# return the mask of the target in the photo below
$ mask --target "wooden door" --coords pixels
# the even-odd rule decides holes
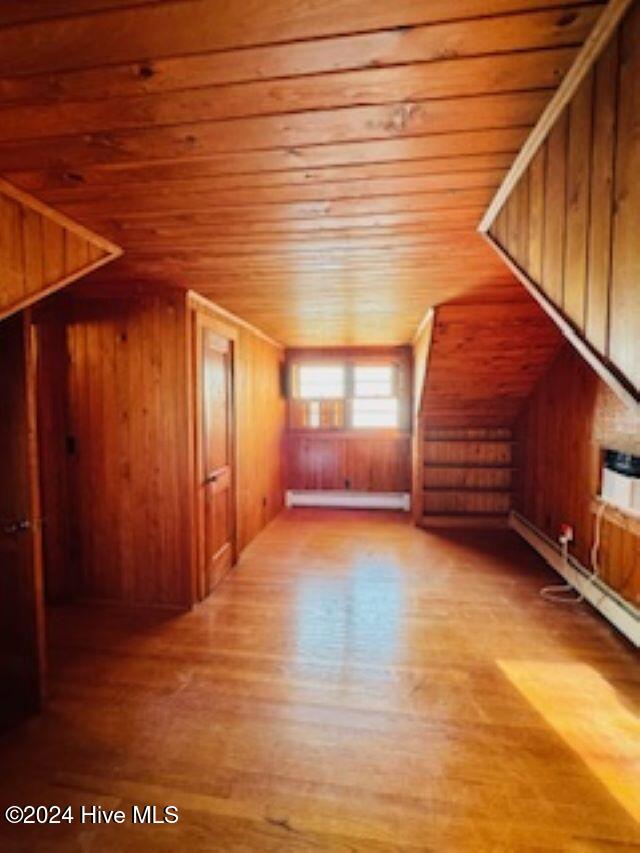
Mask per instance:
[[[35,417],[35,364],[30,325],[20,315],[0,322],[0,726],[5,727],[40,707],[44,664],[43,643],[44,632],[43,619],[42,569]]]
[[[216,323],[200,316],[198,323],[197,343],[199,364],[197,393],[199,400],[199,452],[200,560],[199,594],[202,599],[209,594],[235,562],[235,529],[234,466],[233,367],[234,339],[221,333]]]

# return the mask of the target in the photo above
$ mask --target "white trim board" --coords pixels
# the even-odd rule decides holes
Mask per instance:
[[[589,572],[571,555],[567,564],[563,563],[559,547],[543,533],[518,512],[512,511],[509,517],[509,527],[519,534],[548,564],[572,586],[583,595],[586,600],[636,647],[640,647],[640,611],[631,604],[623,599],[605,584],[597,579],[592,581],[589,577]]]
[[[328,490],[286,490],[285,501],[287,507],[297,506],[347,508],[380,509],[400,510],[408,512],[410,508],[410,493],[393,493]]]

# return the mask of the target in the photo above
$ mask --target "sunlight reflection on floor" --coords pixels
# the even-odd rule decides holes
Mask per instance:
[[[556,664],[543,662],[498,660],[498,664],[502,671],[546,721],[579,756],[616,799],[640,823],[640,718],[623,705],[612,686],[590,666],[579,664]]]

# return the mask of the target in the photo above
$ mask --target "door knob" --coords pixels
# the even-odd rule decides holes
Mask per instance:
[[[19,520],[2,525],[2,532],[7,535],[17,535],[15,534],[26,532],[31,529],[31,522],[26,519]]]
[[[205,485],[216,482],[219,476],[219,475],[215,473],[209,475],[205,478],[204,483]]]

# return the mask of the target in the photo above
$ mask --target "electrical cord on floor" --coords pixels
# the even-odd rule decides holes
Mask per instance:
[[[576,589],[569,583],[564,584],[550,585],[540,589],[540,596],[546,600],[558,603],[577,604],[584,600],[584,593]],[[602,519],[606,508],[606,504],[603,500],[599,506],[596,516],[594,538],[590,554],[591,572],[584,580],[590,583],[599,578],[599,552],[600,548]],[[561,551],[563,566],[568,567],[569,556],[568,552],[569,538],[561,537]]]

